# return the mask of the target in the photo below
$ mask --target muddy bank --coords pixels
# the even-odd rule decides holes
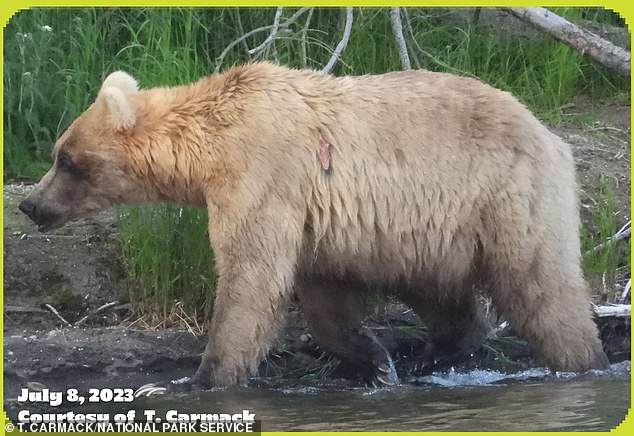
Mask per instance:
[[[126,272],[121,262],[114,217],[111,210],[87,219],[80,220],[48,234],[38,233],[34,225],[17,209],[17,205],[32,187],[25,185],[4,185],[4,336],[10,336],[15,329],[31,334],[38,330],[46,331],[61,325],[59,320],[43,307],[48,304],[57,309],[64,319],[72,323],[105,303],[115,301],[126,302]],[[85,325],[113,325],[117,323],[118,310],[110,310],[97,317],[91,317]]]
[[[16,386],[26,383],[36,382],[52,388],[60,388],[70,386],[85,387],[86,383],[92,384],[97,383],[107,386],[119,381],[124,381],[132,375],[136,382],[170,382],[168,374],[180,377],[195,370],[204,346],[204,339],[182,331],[165,330],[160,332],[137,332],[121,327],[99,328],[101,327],[56,329],[28,336],[20,334],[5,335],[4,344],[5,354],[4,367],[5,397],[9,399],[17,396]]]

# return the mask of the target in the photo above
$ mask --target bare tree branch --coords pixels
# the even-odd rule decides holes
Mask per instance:
[[[69,326],[71,325],[67,320],[63,318],[59,312],[51,305],[47,303],[47,304],[43,305],[54,314],[65,326]]]
[[[283,7],[278,7],[276,11],[275,15],[270,34],[261,44],[252,49],[248,52],[251,56],[267,48],[274,40],[276,36],[279,29],[280,21],[282,17],[283,11]]]
[[[608,67],[625,76],[631,76],[631,53],[627,50],[617,46],[593,33],[578,26],[544,8],[538,7],[530,7],[524,8],[512,7],[504,9],[519,18],[527,22],[580,52],[591,59]]]
[[[468,72],[457,69],[438,59],[430,53],[422,48],[416,39],[411,25],[409,22],[409,18],[405,10],[405,15],[408,21],[408,27],[411,39],[416,49],[422,53],[425,56],[432,60],[436,64],[444,68],[449,71],[472,78],[479,79],[478,77]]]
[[[237,26],[240,33],[241,34],[245,34],[241,19],[240,14],[240,9],[236,7],[235,11]],[[248,44],[246,41],[246,39],[242,39],[241,41],[244,48],[247,53],[250,51]]]
[[[402,65],[403,69],[407,70],[411,69],[411,65],[410,61],[407,47],[405,39],[403,35],[403,31],[401,19],[401,8],[395,7],[391,9],[391,24],[393,33],[398,47]]]
[[[353,7],[346,7],[346,21],[343,35],[342,39],[337,46],[334,51],[330,59],[324,68],[321,72],[323,74],[328,74],[332,69],[341,55],[341,54],[348,44],[352,27],[353,19]]]
[[[286,27],[290,26],[290,24],[294,23],[298,18],[306,12],[308,11],[312,11],[314,9],[310,7],[304,7],[302,8],[301,8],[297,11],[283,23],[279,26],[282,27]]]
[[[259,28],[254,29],[246,33],[226,46],[226,47],[216,59],[216,65],[214,73],[218,73],[223,62],[225,57],[234,46],[240,43],[247,38],[255,34],[265,31],[269,30],[274,26],[269,25],[267,26],[263,26]]]
[[[252,30],[244,34],[226,46],[219,56],[216,59],[216,65],[214,73],[218,73],[227,54],[238,44],[250,37],[258,33],[272,29],[274,25],[267,25]],[[278,33],[282,30],[286,30],[292,24],[304,13],[312,8],[305,7],[300,9],[285,21],[279,24]]]
[[[314,10],[314,8],[310,8],[310,10],[303,28],[301,38],[301,57],[302,65],[305,69],[307,66],[307,46],[306,35],[309,29],[309,27]]]
[[[411,22],[407,8],[403,8],[401,9],[403,16],[408,33],[409,37],[413,40],[415,39],[414,32],[412,27]],[[414,48],[410,54],[416,67],[421,69],[422,65]],[[411,42],[410,45],[411,48]]]
[[[612,245],[617,242],[625,239],[629,239],[631,235],[631,220],[628,220],[616,234],[611,237],[605,242],[600,244],[585,252],[584,256],[600,251]]]
[[[118,304],[118,301],[115,301],[104,304],[98,308],[92,313],[86,315],[72,325],[76,327],[84,323],[88,320],[90,316],[93,316],[98,314],[104,310],[110,307],[114,306]]]
[[[631,277],[626,284],[622,293],[620,297],[620,301],[623,302],[625,302],[630,292],[631,288]]]

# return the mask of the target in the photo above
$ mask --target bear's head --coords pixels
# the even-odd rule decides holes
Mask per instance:
[[[109,207],[114,204],[134,202],[138,197],[142,197],[141,188],[129,168],[129,158],[126,148],[137,121],[135,98],[139,92],[136,80],[126,73],[118,71],[111,74],[105,79],[94,103],[70,125],[55,144],[52,155],[53,165],[25,200],[20,203],[19,209],[28,216],[44,231],[59,227],[68,221]]]

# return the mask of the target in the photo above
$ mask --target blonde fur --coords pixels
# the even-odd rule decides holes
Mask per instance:
[[[100,100],[74,123],[56,147],[83,156],[90,152],[90,162],[118,160],[117,180],[102,188],[107,194],[124,189],[113,202],[176,202],[209,208],[209,237],[216,254],[218,288],[207,348],[196,379],[221,386],[245,381],[265,355],[283,319],[284,309],[292,291],[299,288],[301,299],[325,303],[305,305],[325,341],[351,336],[352,326],[340,327],[345,334],[332,333],[339,316],[355,318],[354,299],[337,298],[337,293],[367,292],[378,287],[401,297],[440,330],[456,329],[441,318],[463,325],[460,335],[469,334],[473,312],[464,308],[464,322],[450,315],[471,304],[474,286],[486,289],[499,309],[554,369],[580,370],[607,365],[589,310],[589,296],[580,266],[578,198],[571,147],[547,130],[512,96],[473,79],[419,70],[371,76],[337,78],[258,62],[184,86],[110,95],[105,82],[105,102],[111,113],[121,114],[126,131],[98,130],[102,138],[97,151],[90,141],[72,149],[70,137],[95,132]],[[319,159],[320,140],[330,144],[330,168],[326,172]],[[94,176],[107,183],[111,171],[95,165]],[[133,109],[135,122],[129,122],[127,107]],[[434,316],[434,308],[443,309],[446,316]]]
[[[121,89],[111,86],[102,88],[98,96],[103,101],[107,108],[107,116],[114,130],[127,130],[133,127],[136,121],[135,111],[127,97]]]
[[[133,93],[137,92],[139,87],[137,80],[127,73],[122,71],[115,71],[106,77],[102,85],[102,89],[110,87],[116,88],[120,90],[125,93]]]

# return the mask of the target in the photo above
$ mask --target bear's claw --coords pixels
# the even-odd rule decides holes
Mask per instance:
[[[383,363],[377,367],[377,372],[375,375],[376,380],[382,384],[388,386],[392,386],[400,384],[399,378],[392,362],[390,360],[389,364]]]
[[[375,356],[374,361],[373,360],[375,370],[374,379],[384,385],[391,386],[401,384],[390,354],[390,353],[372,332],[369,329],[364,331],[365,336],[369,338],[373,344]]]

